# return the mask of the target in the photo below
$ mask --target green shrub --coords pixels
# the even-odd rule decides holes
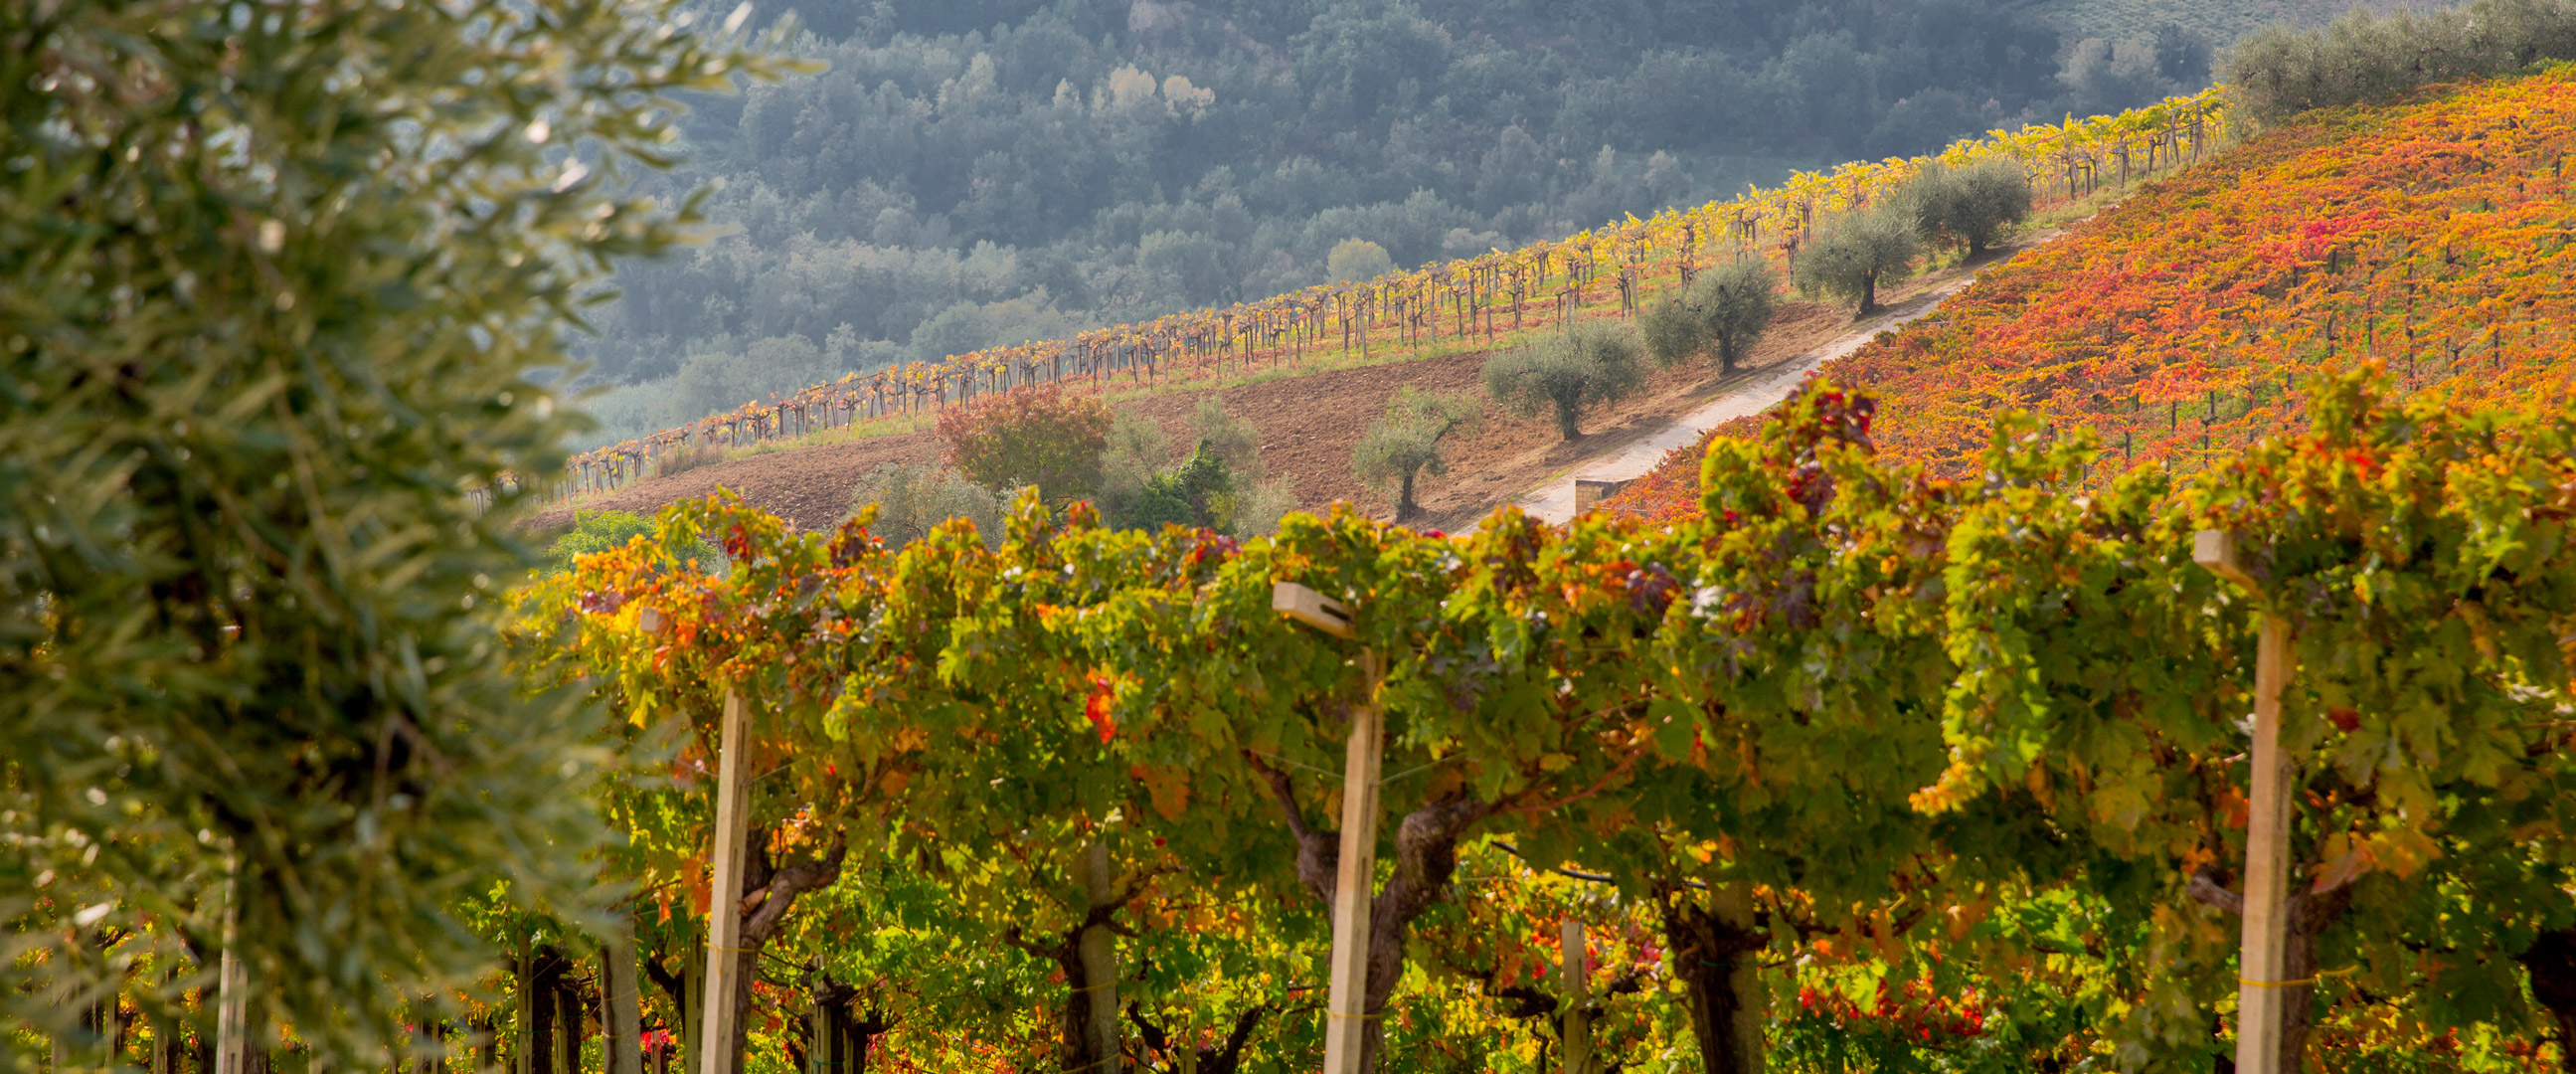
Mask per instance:
[[[1105,441],[1098,468],[1099,476],[1095,484],[1095,499],[1112,525],[1124,525],[1128,512],[1154,476],[1172,464],[1170,440],[1158,420],[1146,414],[1131,411],[1117,414]]]
[[[1284,516],[1301,508],[1302,504],[1292,481],[1284,476],[1256,482],[1240,481],[1229,534],[1244,538],[1275,535]]]
[[[1698,275],[1686,290],[1649,308],[1642,321],[1642,336],[1647,349],[1660,364],[1670,367],[1715,352],[1721,371],[1731,372],[1752,352],[1774,318],[1777,302],[1777,277],[1769,265],[1758,257],[1742,258]]]
[[[555,571],[570,570],[577,556],[592,554],[623,546],[634,537],[652,532],[652,524],[647,520],[627,511],[577,511],[574,516],[574,527],[554,539],[549,546],[547,556],[549,569]]]
[[[921,539],[949,520],[962,518],[972,523],[988,547],[999,548],[1005,497],[994,490],[978,484],[952,470],[936,466],[887,464],[879,467],[856,486],[849,514],[855,515],[872,505],[878,509],[870,531],[894,547]]]
[[[1150,531],[1171,525],[1230,533],[1234,522],[1238,496],[1234,479],[1223,460],[1203,442],[1182,465],[1152,476],[1126,511],[1125,525]]]
[[[1216,393],[1200,396],[1191,420],[1191,426],[1202,446],[1222,459],[1238,480],[1259,480],[1264,469],[1259,456],[1260,434],[1250,421],[1226,411]]]
[[[1489,358],[1481,374],[1488,395],[1523,417],[1550,410],[1564,440],[1580,438],[1580,418],[1590,407],[1623,399],[1642,386],[1644,373],[1638,344],[1624,328],[1598,323],[1579,323],[1529,344]]]
[[[1139,412],[1118,415],[1101,456],[1098,502],[1111,525],[1155,531],[1164,525],[1205,526],[1240,538],[1274,533],[1280,517],[1300,506],[1291,481],[1269,478],[1261,461],[1259,435],[1252,423],[1227,411],[1214,393],[1200,397],[1190,423],[1200,445],[1175,467],[1168,437],[1158,421]],[[1221,498],[1211,498],[1218,471],[1227,490]]]

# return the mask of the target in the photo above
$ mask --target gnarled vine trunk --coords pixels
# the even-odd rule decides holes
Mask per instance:
[[[2322,893],[2295,889],[2285,903],[2285,940],[2282,993],[2284,998],[2278,1069],[2289,1074],[2303,1069],[2306,1039],[2313,1027],[2317,972],[2316,939],[2342,916],[2352,900],[2351,887],[2341,886]],[[2198,901],[2241,917],[2243,909],[2242,894],[2225,890],[2209,873],[2194,875],[2187,890]]]
[[[1371,901],[1366,983],[1362,1013],[1366,1021],[1359,1068],[1365,1074],[1378,1070],[1384,1035],[1382,1016],[1405,965],[1405,939],[1410,926],[1445,890],[1456,869],[1456,844],[1473,825],[1493,815],[1500,807],[1459,792],[1424,804],[1398,822],[1392,876]],[[1310,827],[1296,802],[1289,776],[1246,754],[1247,762],[1270,783],[1298,845],[1297,868],[1299,879],[1329,911],[1335,897],[1339,833]]]
[[[1704,899],[1677,885],[1658,883],[1656,893],[1666,937],[1668,967],[1686,986],[1691,1024],[1707,1074],[1760,1074],[1764,1061],[1763,1032],[1766,1015],[1759,1003],[1761,993],[1754,954],[1767,946],[1768,936],[1758,928],[1748,894],[1738,885],[1725,885],[1709,891]]]
[[[838,879],[847,847],[838,839],[823,857],[776,867],[770,859],[766,834],[756,829],[747,841],[749,850],[744,865],[744,887],[739,904],[743,918],[740,931],[739,978],[741,985],[734,995],[734,1032],[730,1041],[710,1042],[708,1047],[731,1047],[734,1059],[733,1068],[740,1071],[762,948],[780,931],[794,902],[804,893],[826,888]]]
[[[1052,962],[1063,976],[1067,996],[1058,1016],[1058,1062],[1065,1074],[1106,1074],[1120,1070],[1120,1057],[1113,1033],[1104,1040],[1094,1022],[1104,994],[1115,1003],[1114,962],[1100,963],[1085,943],[1086,936],[1096,932],[1107,936],[1106,926],[1118,908],[1114,905],[1093,908],[1083,921],[1047,945],[1029,942],[1015,928],[1004,936],[1006,941],[1028,953]],[[1108,1008],[1114,1017],[1116,1007]]]
[[[1279,1008],[1267,1004],[1257,1005],[1239,1013],[1226,1038],[1215,1047],[1196,1048],[1188,1040],[1176,1040],[1168,1028],[1144,1018],[1132,1002],[1125,1010],[1129,1019],[1138,1029],[1140,1038],[1152,1050],[1174,1059],[1169,1071],[1189,1070],[1197,1074],[1240,1074],[1243,1068],[1243,1053],[1254,1032],[1265,1018]],[[1193,1053],[1186,1061],[1179,1057],[1184,1048]]]
[[[2551,1016],[2557,1029],[2561,1070],[2576,1072],[2576,929],[2560,929],[2541,933],[2527,950],[2517,957],[2528,973],[2533,997]]]
[[[1085,846],[1081,865],[1087,909],[1083,919],[1049,944],[1028,941],[1015,926],[1005,934],[1005,941],[1030,954],[1053,962],[1064,977],[1067,995],[1058,1020],[1059,1062],[1066,1074],[1115,1074],[1122,1069],[1123,1059],[1118,1029],[1118,971],[1114,940],[1116,914],[1138,893],[1134,887],[1115,888],[1106,843],[1095,841]]]

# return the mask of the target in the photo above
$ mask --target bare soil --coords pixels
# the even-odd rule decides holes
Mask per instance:
[[[1760,348],[1736,374],[1721,376],[1710,366],[1655,371],[1644,392],[1586,415],[1583,437],[1561,441],[1549,415],[1517,416],[1490,406],[1481,425],[1450,440],[1447,475],[1425,478],[1416,488],[1426,516],[1412,521],[1426,528],[1461,529],[1576,465],[1654,431],[1758,370],[1818,347],[1850,330],[1855,321],[1847,307],[1800,301],[1785,304]],[[1479,373],[1489,351],[1480,350],[1425,359],[1330,371],[1215,389],[1227,411],[1251,421],[1262,436],[1262,460],[1269,475],[1291,477],[1303,507],[1320,511],[1336,501],[1349,501],[1380,518],[1392,517],[1392,496],[1367,489],[1352,475],[1348,459],[1357,440],[1400,387],[1481,393]],[[647,480],[578,503],[582,510],[611,509],[647,514],[670,503],[726,489],[802,528],[828,528],[847,515],[855,484],[880,465],[931,463],[939,453],[933,433],[921,431],[774,450]],[[1178,446],[1191,442],[1188,419],[1207,390],[1166,392],[1114,404],[1155,417]],[[1894,305],[1961,270],[1934,272],[1881,292],[1882,304]],[[569,526],[573,507],[550,509],[531,521],[540,530]]]

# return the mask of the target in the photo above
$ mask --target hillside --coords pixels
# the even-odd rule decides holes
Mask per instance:
[[[2400,390],[2467,402],[2567,395],[2576,207],[2565,165],[2576,144],[2576,70],[2561,64],[2542,73],[2427,91],[2394,106],[2317,113],[2234,147],[2212,162],[2151,186],[2052,243],[1993,270],[1931,317],[1877,341],[1823,371],[1877,391],[1883,401],[1873,435],[1882,452],[1954,478],[1971,472],[1994,411],[2013,406],[2042,414],[2059,432],[2086,430],[2106,448],[2100,472],[2153,465],[2187,473],[2249,441],[2306,420],[2301,382],[2372,360],[2386,366]],[[1694,509],[1699,451],[1685,451],[1607,505],[1657,518]]]
[[[1366,426],[1400,387],[1477,392],[1479,369],[1490,351],[1482,347],[1451,354],[1275,378],[1224,387],[1160,392],[1114,404],[1156,418],[1178,442],[1186,436],[1185,422],[1204,394],[1216,394],[1229,412],[1250,420],[1261,436],[1264,465],[1292,482],[1299,502],[1311,509],[1346,500],[1382,516],[1393,509],[1390,500],[1363,487],[1350,471],[1351,451]],[[1562,443],[1549,419],[1493,412],[1451,451],[1451,475],[1426,479],[1420,492],[1426,528],[1466,526],[1573,463],[1627,443],[1688,411],[1694,403],[1754,377],[1847,329],[1847,310],[1802,301],[1785,304],[1775,330],[1744,368],[1731,377],[1700,369],[1659,376],[1650,390],[1591,416],[1582,441]],[[661,478],[642,481],[580,502],[580,508],[649,512],[669,503],[726,488],[804,528],[827,528],[848,513],[853,486],[880,465],[929,463],[938,457],[938,444],[928,431],[908,431],[757,452]],[[1892,304],[1941,281],[1947,274],[1935,274],[1888,291]],[[534,523],[541,529],[568,524],[572,506],[542,514]]]
[[[1830,172],[1799,173],[1782,186],[1468,259],[1041,342],[1001,347],[839,378],[575,456],[562,486],[569,500],[537,522],[548,527],[568,520],[573,507],[643,509],[725,485],[809,527],[837,519],[848,488],[878,465],[927,461],[926,423],[953,402],[1050,383],[1104,393],[1113,404],[1153,414],[1169,427],[1211,390],[1262,435],[1267,469],[1294,481],[1297,502],[1314,509],[1339,500],[1370,502],[1349,472],[1350,447],[1399,386],[1472,391],[1484,355],[1539,337],[1570,320],[1633,317],[1702,269],[1746,256],[1782,263],[1821,226],[1878,203],[1932,168],[2005,160],[2028,172],[2036,201],[2059,215],[2196,160],[2226,139],[2230,121],[2217,93],[2208,91],[2121,114],[2026,128],[1953,144],[1937,156],[1847,164]],[[1686,368],[1658,373],[1644,393],[1586,419],[1586,436],[1565,444],[1533,422],[1495,417],[1449,450],[1452,469],[1425,499],[1434,526],[1465,523],[1578,465],[1650,437],[1664,443],[1674,422],[1712,397],[1853,329],[1849,317],[1811,302],[1790,302],[1751,365],[1731,381]],[[1935,278],[1882,284],[1882,297],[1897,302],[1946,280]],[[719,466],[662,477],[650,476],[713,451],[733,458]]]
[[[1567,235],[1610,219],[1699,203],[1843,161],[1925,153],[1989,130],[2129,108],[2207,85],[2209,35],[2196,32],[2089,51],[2042,10],[1950,0],[1704,3],[1651,0],[1572,5],[1434,0],[1367,5],[1304,0],[1022,0],[890,4],[795,3],[809,32],[790,51],[827,69],[727,96],[691,98],[676,170],[636,177],[642,191],[674,202],[703,187],[711,241],[668,258],[620,267],[622,298],[592,314],[598,334],[577,339],[591,382],[617,388],[594,406],[605,427],[583,447],[615,442],[832,377],[1276,294],[1377,270],[1331,262],[1337,245],[1365,241],[1398,270]]]

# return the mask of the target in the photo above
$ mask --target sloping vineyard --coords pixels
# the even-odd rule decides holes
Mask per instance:
[[[1301,364],[1325,352],[1367,359],[1452,341],[1483,342],[1583,315],[1638,312],[1647,297],[1689,280],[1695,271],[1725,258],[1759,255],[1792,261],[1802,240],[1833,215],[1866,207],[1934,162],[1960,164],[2001,157],[2022,163],[2043,203],[2071,199],[2195,162],[2226,137],[2224,101],[2214,90],[2117,115],[2026,128],[1959,142],[1935,157],[1851,163],[1827,172],[1799,173],[1781,187],[1639,221],[1633,217],[1554,242],[1487,254],[1367,281],[1319,287],[1254,303],[1182,314],[1152,321],[855,375],[645,437],[584,453],[569,461],[563,495],[610,489],[652,473],[656,461],[669,454],[727,448],[889,419],[910,418],[984,394],[1039,384],[1074,384],[1111,391],[1144,390],[1181,382],[1205,383]]]
[[[2467,404],[2567,396],[2576,295],[2570,291],[2576,211],[2567,161],[2576,150],[2576,73],[2562,66],[2541,74],[2453,88],[2398,107],[2321,113],[2229,149],[2217,161],[2156,184],[2059,239],[1988,272],[1934,315],[1870,344],[1828,369],[1889,399],[1875,433],[1883,450],[1955,476],[1974,466],[1997,407],[2028,408],[2059,432],[2086,430],[2107,448],[2102,471],[2151,466],[2188,472],[2308,420],[2301,383],[2371,361],[2386,366],[2404,391]],[[1662,518],[1692,507],[1695,457],[1677,459],[1612,505]]]
[[[1338,512],[1242,544],[1206,531],[1122,532],[1022,499],[997,550],[960,525],[896,549],[853,520],[834,533],[800,533],[726,498],[674,506],[653,535],[583,560],[525,596],[522,643],[547,676],[601,692],[643,754],[679,742],[678,780],[636,778],[622,795],[638,836],[616,867],[662,900],[658,972],[684,952],[709,894],[706,765],[736,704],[748,705],[754,839],[770,869],[745,891],[745,962],[767,1009],[866,1012],[868,1069],[1084,1069],[1116,1046],[1150,1070],[1312,1068],[1341,759],[1354,705],[1384,706],[1384,832],[1363,1015],[1375,1069],[1555,1070],[1573,1038],[1554,1026],[1583,993],[1597,1055],[1626,1069],[1731,1071],[1767,1051],[1802,1069],[2064,1070],[2116,1051],[2143,1065],[2202,1070],[2231,1027],[2234,868],[2244,853],[2242,737],[2254,611],[2294,621],[2296,679],[2284,702],[2296,766],[2297,1002],[2326,1012],[2287,1028],[2335,1069],[2434,1056],[2482,1069],[2535,1069],[2548,991],[2525,993],[2517,961],[2534,934],[2571,933],[2565,651],[2576,622],[2576,417],[2508,407],[2468,416],[2358,374],[2319,387],[2308,427],[2175,480],[2154,470],[2088,481],[2089,452],[2010,418],[1965,482],[1877,453],[1874,400],[1819,382],[1752,438],[1712,445],[1700,512],[1674,526],[1596,514],[1559,529],[1507,511],[1473,536],[1423,535]],[[1273,610],[1277,583],[1307,584],[1354,609],[1348,641],[1297,625]],[[2240,588],[2194,563],[2193,532],[2234,530],[2259,587]],[[754,1055],[807,1055],[828,1035],[780,1021],[748,1028]],[[1128,1012],[1101,1045],[1092,1011]]]

